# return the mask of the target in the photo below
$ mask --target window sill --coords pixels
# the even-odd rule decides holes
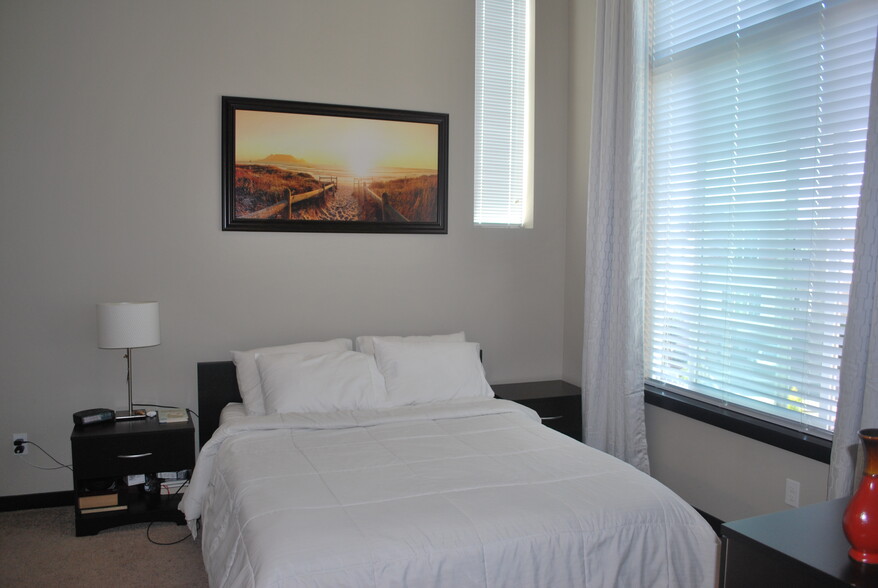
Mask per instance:
[[[670,411],[776,447],[828,464],[830,460],[831,441],[803,433],[730,410],[712,405],[672,392],[649,386],[645,386],[645,401],[650,404]]]
[[[474,222],[473,226],[477,228],[498,229],[531,229],[533,228],[532,224],[518,224],[496,223],[482,223]]]

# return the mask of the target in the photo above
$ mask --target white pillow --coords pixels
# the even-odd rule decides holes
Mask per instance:
[[[394,341],[378,337],[374,339],[375,357],[379,370],[385,379],[388,406],[396,406],[436,402],[467,398],[492,398],[494,394],[486,379],[479,355],[479,343],[430,341],[422,342]]]
[[[351,351],[339,351],[317,355],[302,353],[271,354],[267,355],[257,354],[256,361],[259,370],[265,405],[266,414],[297,412],[301,413],[372,409],[385,404],[384,382],[371,355]]]
[[[306,352],[314,354],[325,353],[336,351],[348,351],[352,349],[352,343],[350,339],[339,338],[323,342],[310,342],[254,349],[247,351],[231,351],[236,368],[236,372],[239,390],[248,415],[265,415],[265,410],[259,374],[256,362],[256,355],[295,352]]]
[[[432,341],[439,342],[465,342],[465,332],[461,332],[444,335],[414,336],[384,336],[380,337],[372,336],[360,336],[355,339],[355,350],[374,355],[374,340],[380,338],[385,341],[404,342],[428,342]]]

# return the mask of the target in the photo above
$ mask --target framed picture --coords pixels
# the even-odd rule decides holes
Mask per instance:
[[[223,230],[406,233],[447,233],[448,114],[234,97],[222,97],[222,152]]]

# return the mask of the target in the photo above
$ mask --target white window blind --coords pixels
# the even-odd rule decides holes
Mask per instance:
[[[476,0],[476,62],[474,223],[513,226],[531,226],[532,114],[532,0]]]
[[[679,390],[819,436],[830,437],[834,426],[841,351],[851,273],[857,206],[863,170],[870,87],[878,14],[876,0],[825,1],[799,0],[653,0],[650,82],[650,212],[646,302],[646,370],[650,383]]]

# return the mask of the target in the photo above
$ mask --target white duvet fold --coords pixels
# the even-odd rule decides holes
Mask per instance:
[[[202,516],[201,508],[213,469],[214,459],[221,445],[226,439],[248,431],[291,430],[324,430],[374,426],[380,424],[466,417],[514,412],[539,422],[541,418],[535,411],[517,403],[498,399],[481,399],[449,402],[440,404],[427,404],[404,406],[390,409],[359,411],[344,411],[321,413],[286,413],[236,419],[218,428],[210,439],[201,449],[196,467],[193,471],[188,490],[184,495],[179,508],[184,514],[195,537],[196,528],[193,522]]]
[[[434,586],[439,587],[562,586],[713,586],[716,580],[718,539],[703,519],[669,489],[631,466],[541,425],[535,412],[509,401],[487,399],[354,413],[290,414],[236,419],[219,428],[202,450],[181,508],[190,522],[202,517],[202,549],[211,586]]]

